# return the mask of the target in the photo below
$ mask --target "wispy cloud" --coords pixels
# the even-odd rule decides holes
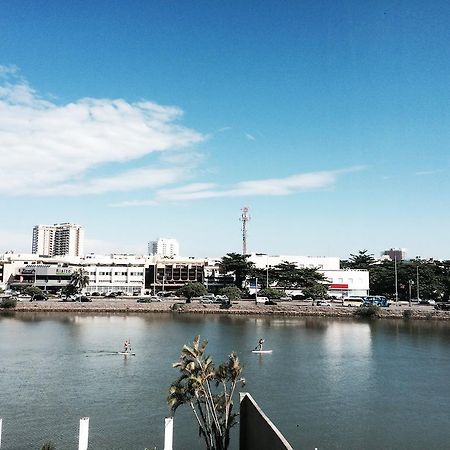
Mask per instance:
[[[245,137],[249,140],[254,141],[257,139],[254,136],[248,133],[245,133]]]
[[[437,169],[436,170],[420,171],[415,172],[414,175],[417,176],[427,176],[436,174],[442,171],[443,170]]]
[[[355,166],[350,168],[328,171],[322,171],[297,174],[283,178],[275,178],[245,181],[239,182],[226,188],[215,183],[193,183],[170,189],[161,189],[157,191],[154,199],[146,201],[128,201],[113,206],[140,206],[153,205],[164,202],[190,201],[202,199],[225,197],[281,196],[291,195],[301,191],[316,190],[333,187],[340,176],[353,172],[363,170],[365,166]]]
[[[100,193],[138,189],[164,185],[183,178],[189,172],[179,167],[186,165],[186,156],[182,157],[179,151],[172,161],[161,161],[157,167],[139,169],[141,173],[123,169],[123,163],[139,159],[153,153],[163,154],[169,151],[183,149],[205,140],[205,135],[177,123],[184,112],[177,107],[160,105],[147,101],[130,103],[122,99],[107,99],[85,98],[61,105],[42,97],[20,76],[15,66],[0,66],[0,175],[3,195],[66,195]],[[116,175],[104,177],[98,175],[106,164]]]

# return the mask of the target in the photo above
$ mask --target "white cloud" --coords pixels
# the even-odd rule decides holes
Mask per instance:
[[[257,139],[254,136],[248,133],[245,133],[245,135],[248,140],[254,141]]]
[[[215,183],[194,183],[170,189],[161,189],[157,191],[154,199],[150,200],[141,200],[122,202],[113,206],[140,206],[153,205],[164,202],[177,201],[186,201],[224,197],[280,196],[291,195],[301,191],[314,190],[329,188],[335,185],[339,176],[348,173],[363,170],[364,166],[355,166],[350,168],[328,171],[322,171],[298,174],[283,178],[274,178],[239,182],[230,187],[223,187]]]
[[[436,174],[442,171],[437,169],[436,170],[418,171],[413,174],[416,176],[427,176]]]
[[[42,98],[22,79],[17,76],[17,69],[12,66],[0,66],[0,119],[0,175],[3,195],[42,194],[46,195],[102,193],[112,190],[128,190],[160,185],[182,179],[190,173],[175,166],[177,161],[162,161],[158,167],[142,169],[142,176],[130,170],[124,172],[120,164],[142,158],[150,154],[178,150],[203,141],[206,136],[177,123],[183,112],[177,107],[160,105],[147,101],[130,103],[122,99],[104,99],[86,98],[60,105]],[[102,166],[107,164],[117,174],[107,177],[99,177]]]

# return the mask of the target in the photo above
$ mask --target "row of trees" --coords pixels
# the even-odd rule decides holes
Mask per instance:
[[[285,261],[275,266],[263,269],[259,269],[255,267],[254,263],[248,260],[249,256],[235,253],[229,253],[221,259],[221,269],[223,273],[235,273],[235,284],[239,289],[243,288],[245,280],[249,278],[258,278],[258,283],[266,290],[274,287],[278,291],[278,295],[283,295],[284,290],[289,289],[302,290],[303,296],[316,298],[323,297],[327,294],[328,286],[328,281],[323,274],[315,268],[298,268],[295,263]],[[274,291],[272,296],[276,296]]]
[[[341,262],[341,267],[343,268],[368,270],[370,279],[370,293],[376,295],[384,295],[391,298],[395,298],[395,273],[397,270],[397,285],[398,295],[400,300],[409,300],[410,296],[413,298],[432,299],[438,301],[450,301],[450,260],[442,261],[427,259],[416,258],[408,261],[399,261],[395,262],[390,260],[380,261],[375,260],[373,254],[369,254],[367,250],[363,250],[355,254],[351,254],[349,259]]]
[[[260,269],[256,268],[253,262],[249,261],[249,255],[245,255],[234,253],[228,253],[221,259],[220,268],[223,275],[234,274],[234,284],[225,287],[219,290],[219,294],[226,295],[231,300],[239,299],[247,288],[246,284],[248,280],[258,278],[258,286],[262,287],[260,295],[267,296],[271,298],[278,298],[284,296],[286,289],[290,289],[301,290],[305,297],[321,298],[326,296],[328,288],[328,282],[324,275],[314,268],[298,268],[295,263],[290,263],[285,261],[273,267],[269,267],[265,269]],[[188,283],[176,292],[180,295],[186,297],[189,303],[192,298],[206,294],[206,288],[200,283]]]

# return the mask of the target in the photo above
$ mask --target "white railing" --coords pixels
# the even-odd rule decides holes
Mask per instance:
[[[80,419],[79,434],[79,439],[78,450],[88,450],[89,426],[89,417],[83,417]],[[173,417],[166,417],[165,420],[164,450],[173,450]],[[0,417],[0,450],[2,443],[2,423],[3,419]]]

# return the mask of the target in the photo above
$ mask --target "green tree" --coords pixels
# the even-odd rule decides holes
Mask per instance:
[[[412,260],[397,262],[397,287],[398,295],[400,300],[408,300],[411,285],[411,296],[413,299],[417,298],[417,271],[419,274],[419,292],[420,298],[431,299],[438,301],[445,299],[449,292],[450,280],[449,274],[446,274],[446,264],[432,260],[424,260],[417,258]],[[395,298],[395,266],[394,261],[387,260],[373,266],[369,270],[370,292],[375,295],[384,295],[391,298]]]
[[[278,299],[284,296],[285,296],[285,294],[284,290],[276,289],[272,288],[267,288],[262,289],[258,292],[258,296],[267,297],[270,299]]]
[[[192,298],[194,297],[198,297],[206,294],[207,290],[203,284],[199,282],[189,282],[184,286],[177,290],[177,295],[182,296],[186,298],[186,303],[190,303]]]
[[[233,412],[233,397],[238,383],[243,383],[242,369],[238,356],[234,352],[229,355],[228,360],[216,368],[211,357],[205,355],[207,340],[200,344],[200,337],[196,336],[191,347],[184,344],[179,360],[172,366],[179,369],[181,373],[180,377],[170,386],[167,401],[173,415],[177,408],[184,404],[189,405],[194,414],[199,430],[199,434],[203,437],[207,450],[223,450],[228,449],[230,441],[230,430],[236,423],[237,414]]]
[[[222,259],[220,265],[221,271],[225,274],[230,273],[234,273],[235,277],[235,283],[238,288],[242,289],[244,281],[251,272],[254,266],[252,262],[248,261],[249,255],[245,255],[234,253],[227,253]]]
[[[345,260],[341,261],[341,268],[358,269],[362,269],[367,270],[373,266],[376,262],[373,254],[368,254],[368,250],[364,249],[359,251],[358,254],[350,254],[349,260]]]
[[[219,294],[222,295],[226,295],[231,301],[240,299],[242,295],[242,290],[235,286],[228,286],[219,290]]]
[[[73,295],[77,294],[78,290],[76,286],[72,284],[68,284],[61,289],[61,292],[66,298],[72,295]]]
[[[38,287],[34,286],[27,286],[23,291],[24,294],[29,295],[33,298],[32,299],[35,297],[44,297],[45,295],[44,291]]]
[[[302,290],[302,294],[307,298],[311,298],[316,299],[325,298],[327,295],[328,291],[327,286],[320,283],[316,283],[308,287],[303,288]]]
[[[315,268],[298,268],[295,263],[285,261],[274,267],[273,277],[275,281],[274,284],[278,287],[286,289],[301,289],[302,293],[306,289],[311,289],[317,292],[327,291],[328,281],[324,275]]]
[[[76,292],[82,292],[85,287],[89,284],[89,276],[87,272],[83,268],[79,268],[72,273],[70,281],[70,284],[76,288]]]

